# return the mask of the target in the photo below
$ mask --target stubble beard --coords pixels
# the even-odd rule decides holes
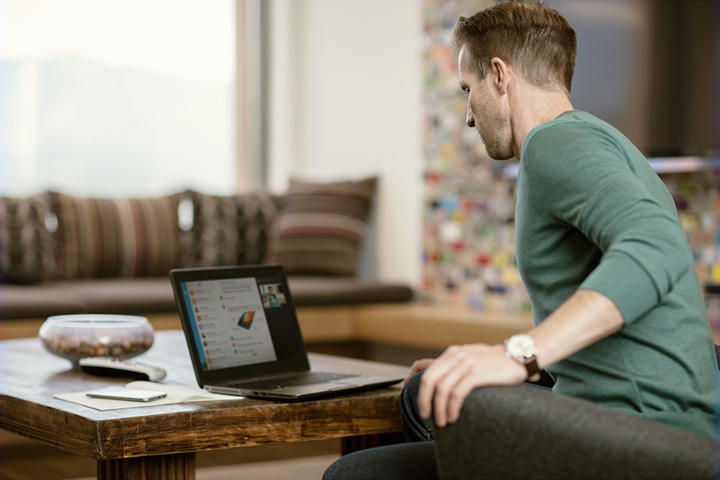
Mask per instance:
[[[480,134],[481,141],[485,145],[486,151],[489,157],[495,160],[506,160],[514,158],[514,153],[512,150],[512,146],[510,141],[504,141],[504,138],[512,138],[508,135],[503,135],[502,131],[489,132],[491,134],[484,136]]]
[[[485,135],[481,134],[478,128],[478,132],[487,152],[488,156],[494,160],[508,160],[515,157],[512,147],[512,129],[509,115],[498,111],[493,115],[489,124],[495,128],[485,129]]]

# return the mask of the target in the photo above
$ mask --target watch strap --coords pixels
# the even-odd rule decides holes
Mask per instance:
[[[537,359],[534,356],[522,364],[525,366],[528,376],[527,381],[535,383],[540,380],[541,376],[541,372],[538,365]]]

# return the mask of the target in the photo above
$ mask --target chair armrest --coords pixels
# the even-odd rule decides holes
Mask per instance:
[[[458,422],[435,431],[439,478],[568,478],[713,478],[713,453],[720,450],[714,440],[658,423],[629,415],[585,401],[539,388],[524,385],[512,387],[489,387],[475,390],[466,400]]]

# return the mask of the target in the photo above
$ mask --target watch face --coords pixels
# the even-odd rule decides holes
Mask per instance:
[[[528,335],[515,335],[508,340],[507,347],[508,351],[516,358],[525,358],[537,355],[534,340]]]

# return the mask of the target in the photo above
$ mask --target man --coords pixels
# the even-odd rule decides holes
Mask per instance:
[[[713,378],[716,374],[712,336],[690,249],[678,219],[672,197],[639,151],[616,129],[587,113],[574,110],[569,98],[576,53],[576,34],[561,15],[537,0],[509,1],[497,4],[469,18],[460,17],[452,34],[458,52],[460,86],[468,98],[466,125],[477,130],[491,157],[500,160],[516,157],[520,162],[517,184],[516,251],[518,265],[532,303],[535,328],[500,345],[475,344],[449,347],[439,358],[419,360],[412,367],[402,400],[404,426],[415,439],[432,440],[430,416],[438,429],[457,420],[464,401],[473,389],[493,385],[514,385],[536,379],[538,370],[547,370],[556,382],[552,390],[709,437],[713,430]]]
[[[269,285],[268,289],[268,293],[266,295],[266,300],[270,308],[275,307],[279,307],[280,303],[277,297],[274,293],[273,287]]]

